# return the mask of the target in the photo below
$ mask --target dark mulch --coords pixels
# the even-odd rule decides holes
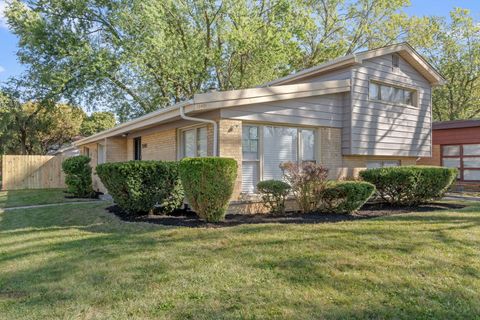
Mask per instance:
[[[282,215],[264,214],[228,214],[223,222],[215,223],[209,223],[199,219],[193,211],[180,210],[169,215],[150,215],[134,216],[126,214],[116,205],[108,207],[107,210],[115,214],[122,220],[132,222],[145,222],[171,226],[198,227],[224,227],[235,226],[243,224],[277,223],[292,224],[302,224],[329,223],[373,218],[411,212],[426,212],[451,209],[458,209],[466,207],[458,204],[446,203],[432,203],[413,208],[411,207],[394,207],[383,204],[366,204],[357,213],[349,215],[345,214],[323,213],[316,213],[304,214],[297,212],[290,212]]]

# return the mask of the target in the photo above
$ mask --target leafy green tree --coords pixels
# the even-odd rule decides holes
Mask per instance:
[[[426,18],[409,17],[401,10],[410,2],[406,0],[187,0],[114,0],[110,1],[92,0],[55,1],[51,0],[12,0],[7,7],[6,14],[11,29],[20,39],[19,60],[27,66],[27,77],[38,90],[45,90],[57,99],[63,98],[75,105],[81,104],[91,108],[99,105],[110,106],[117,116],[122,121],[191,97],[196,93],[213,89],[227,90],[254,86],[323,61],[366,48],[372,48],[407,39],[416,43],[428,42],[430,20]]]
[[[114,114],[110,112],[93,112],[91,115],[86,117],[82,122],[80,130],[80,134],[84,136],[89,136],[107,129],[113,128],[115,126],[116,122]]]
[[[67,143],[71,142],[74,137],[79,134],[81,124],[82,124],[85,114],[81,108],[62,104],[43,105],[38,102],[29,102],[23,103],[19,100],[3,92],[0,96],[0,137],[1,153],[20,154],[44,154],[57,150]]]
[[[434,90],[433,99],[433,113],[434,119],[442,121],[449,120],[479,118],[480,114],[480,24],[474,20],[468,10],[456,9],[450,13],[450,20],[437,18],[438,30],[433,36],[435,46],[424,48],[424,53],[428,56],[429,60],[442,74],[447,80],[447,84]]]

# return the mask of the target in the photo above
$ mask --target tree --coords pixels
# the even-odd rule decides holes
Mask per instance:
[[[91,115],[86,117],[83,121],[80,130],[80,134],[84,136],[89,136],[104,130],[112,128],[115,126],[116,122],[114,114],[110,112],[93,112]]]
[[[79,133],[85,114],[81,108],[62,104],[43,105],[39,102],[28,102],[22,103],[19,99],[4,92],[0,94],[0,131],[1,153],[22,154],[45,154],[59,149],[65,144],[71,142],[73,138]]]
[[[429,32],[429,19],[409,17],[401,11],[409,0],[182,0],[114,0],[110,1],[88,0],[55,1],[51,0],[12,0],[7,7],[6,14],[11,29],[20,39],[19,60],[27,66],[27,76],[41,90],[47,90],[57,99],[63,98],[75,105],[82,104],[92,109],[96,106],[109,106],[122,121],[191,97],[195,94],[213,89],[224,90],[251,87],[323,61],[356,51],[407,39],[420,43],[427,41],[423,35]]]
[[[424,50],[430,61],[447,80],[446,85],[436,88],[433,94],[433,113],[434,119],[439,121],[462,119],[480,118],[480,24],[474,21],[468,10],[456,9],[450,13],[450,23],[445,19],[435,19],[439,30],[433,35],[435,46]]]

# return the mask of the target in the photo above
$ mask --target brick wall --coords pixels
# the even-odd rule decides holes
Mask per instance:
[[[401,166],[408,166],[416,164],[416,157],[387,157],[365,156],[343,156],[343,165],[341,170],[341,174],[339,175],[339,179],[346,179],[357,178],[360,171],[365,170],[367,161],[372,160],[399,160]]]
[[[118,162],[127,161],[127,139],[124,137],[114,137],[110,138],[106,138],[106,157],[105,161],[108,162]]]
[[[238,171],[233,194],[231,199],[238,199],[241,189],[242,155],[242,121],[236,120],[229,120],[223,119],[219,121],[219,156],[224,157],[229,157],[233,158],[237,160],[238,167]]]
[[[432,148],[432,157],[427,158],[423,158],[419,159],[416,163],[418,165],[426,165],[441,166],[441,154],[440,150],[441,146],[439,145],[433,145]]]
[[[163,131],[157,132],[150,134],[141,136],[142,150],[142,160],[156,160],[175,161],[177,158],[177,145],[176,130],[174,129]],[[131,139],[131,148],[131,156],[133,159],[133,139]]]

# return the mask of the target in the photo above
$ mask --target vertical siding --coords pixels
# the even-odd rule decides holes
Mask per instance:
[[[400,58],[399,68],[392,68],[391,54],[363,61],[362,65],[352,68],[352,97],[351,114],[352,118],[351,129],[351,142],[349,148],[344,148],[344,154],[359,155],[385,155],[408,156],[429,156],[431,152],[431,86],[427,80],[404,60]],[[417,107],[403,106],[385,102],[370,101],[368,95],[368,87],[370,79],[402,87],[412,88],[417,91]]]

